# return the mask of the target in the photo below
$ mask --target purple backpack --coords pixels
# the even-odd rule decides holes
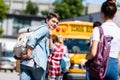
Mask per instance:
[[[100,41],[98,43],[97,53],[95,57],[91,60],[89,60],[85,63],[86,69],[89,73],[90,75],[96,78],[98,78],[103,79],[105,76],[108,62],[110,50],[110,46],[111,40],[114,38],[110,36],[106,36],[104,35],[102,27],[97,27],[99,28],[100,36]]]

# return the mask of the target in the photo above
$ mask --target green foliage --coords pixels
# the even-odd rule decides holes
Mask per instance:
[[[7,6],[4,2],[3,0],[0,0],[0,19],[2,22],[5,17],[6,19],[6,15],[8,11]]]
[[[29,0],[26,7],[25,13],[33,15],[36,15],[39,11],[38,5],[37,4],[32,2]]]
[[[80,16],[83,14],[84,8],[82,4],[82,0],[56,0],[54,4],[55,5],[54,12],[56,12],[60,14],[62,19],[75,17]]]
[[[50,11],[44,10],[46,11],[41,11],[42,15],[47,16],[49,12]]]
[[[2,27],[0,27],[0,35],[2,35],[3,31]]]

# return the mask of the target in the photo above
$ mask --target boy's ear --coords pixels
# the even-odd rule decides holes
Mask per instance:
[[[46,21],[45,19],[46,23],[50,20],[46,19]]]

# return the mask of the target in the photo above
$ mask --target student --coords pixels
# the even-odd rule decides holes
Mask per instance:
[[[117,9],[116,4],[112,1],[108,1],[110,0],[106,1],[102,4],[101,11],[101,16],[104,22],[103,24],[102,22],[101,28],[102,26],[105,35],[109,35],[113,37],[113,39],[111,43],[111,47],[109,57],[108,65],[106,75],[103,80],[118,80],[118,56],[120,49],[120,30],[118,26],[113,22],[113,19],[116,13]],[[99,31],[98,27],[95,27],[93,31],[91,41],[92,39],[92,44],[90,53],[87,54],[86,59],[89,60],[93,59],[96,54],[97,50],[97,46],[100,39],[99,37],[100,37]],[[93,76],[87,75],[86,74],[86,79],[89,80],[100,80],[100,79],[92,77]]]
[[[117,17],[120,16],[118,10],[116,14],[116,15],[113,20],[120,28],[120,24],[118,24],[118,23],[120,19]],[[120,53],[118,56],[118,64],[119,74],[120,76]],[[115,3],[116,3],[116,0],[110,0],[112,1]],[[108,1],[109,1],[109,0],[108,0]]]
[[[48,70],[49,80],[62,80],[63,78],[63,74],[65,74],[61,71],[60,62],[61,59],[63,54],[64,53],[68,54],[68,50],[66,46],[64,45],[62,36],[61,35],[57,35],[53,37],[53,45],[51,41],[51,43],[50,50],[51,48],[51,53],[48,58]]]
[[[32,33],[29,37],[27,41],[27,53],[20,58],[22,58],[20,66],[20,80],[45,80],[46,70],[47,64],[47,60],[49,52],[49,32],[54,29],[58,26],[58,23],[60,18],[58,14],[54,13],[49,13],[48,16],[47,16],[44,24],[39,26],[39,28],[38,28],[33,32]],[[27,64],[23,63],[27,61]]]

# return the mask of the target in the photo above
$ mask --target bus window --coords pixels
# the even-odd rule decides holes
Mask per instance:
[[[82,39],[66,39],[65,38],[64,43],[68,48],[68,52],[71,53],[77,53],[82,54],[85,53],[83,54],[87,53],[88,49],[87,45],[86,45],[89,41],[90,40]]]

